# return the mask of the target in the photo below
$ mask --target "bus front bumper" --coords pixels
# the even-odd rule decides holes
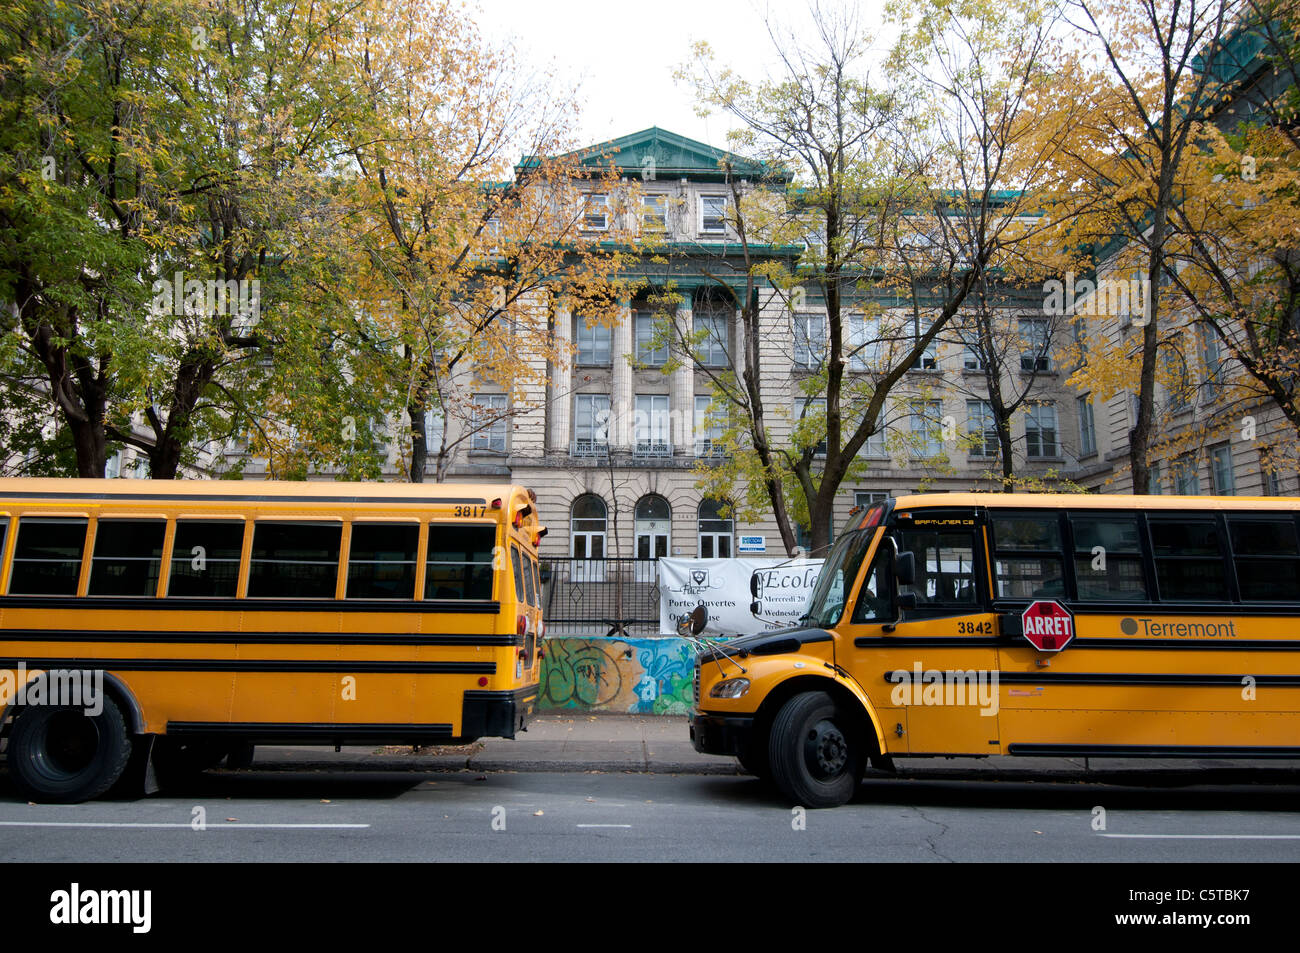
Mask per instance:
[[[690,722],[690,736],[695,750],[701,753],[736,756],[746,749],[753,727],[753,716],[723,715],[695,711]]]

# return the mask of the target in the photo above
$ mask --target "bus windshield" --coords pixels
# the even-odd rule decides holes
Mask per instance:
[[[800,621],[811,626],[824,627],[836,624],[843,614],[844,605],[875,532],[871,529],[857,531],[841,536],[827,558]]]

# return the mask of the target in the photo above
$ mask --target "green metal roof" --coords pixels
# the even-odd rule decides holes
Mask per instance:
[[[584,165],[596,168],[612,163],[621,173],[636,177],[669,180],[721,181],[725,179],[724,165],[730,165],[733,178],[773,181],[784,185],[792,181],[792,174],[761,161],[750,159],[656,127],[644,130],[568,153],[565,157],[575,157]],[[518,167],[526,168],[536,164],[536,157],[525,156]]]

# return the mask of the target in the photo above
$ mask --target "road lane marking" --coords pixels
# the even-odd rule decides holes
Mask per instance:
[[[0,821],[1,827],[104,828],[194,829],[192,823],[180,822],[64,822],[42,821]],[[370,824],[324,823],[320,824],[298,823],[213,823],[204,825],[200,830],[249,828],[268,829],[368,829]]]
[[[577,824],[576,828],[612,828],[629,829],[633,826],[630,824]]]
[[[1233,839],[1256,840],[1300,840],[1300,834],[1196,834],[1126,833],[1102,833],[1101,837],[1140,839]]]

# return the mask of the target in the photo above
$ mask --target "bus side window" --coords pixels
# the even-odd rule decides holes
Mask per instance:
[[[1159,597],[1162,601],[1228,601],[1226,569],[1218,526],[1214,519],[1194,518],[1184,514],[1181,518],[1151,517],[1148,523],[1156,566]]]
[[[1059,517],[1055,511],[1028,513],[998,513],[991,516],[992,544],[996,587],[995,598],[1011,599],[1061,598],[1066,596],[1063,555]]]
[[[892,548],[885,539],[864,579],[850,620],[853,624],[886,621],[892,621],[894,616],[892,604]]]
[[[516,599],[519,604],[525,604],[525,585],[520,553],[517,545],[511,544],[511,558]]]
[[[1084,601],[1149,601],[1143,562],[1140,530],[1137,515],[1117,515],[1076,512],[1069,515],[1074,539],[1074,568],[1079,600]]]
[[[496,527],[488,525],[430,524],[428,539],[426,579],[424,599],[458,599],[487,600],[492,598],[496,539]]]
[[[914,585],[900,587],[900,591],[915,594],[918,608],[967,607],[979,603],[979,594],[974,565],[975,550],[973,530],[941,531],[906,529],[898,533],[900,551],[912,551],[916,556],[916,581]]]
[[[307,598],[331,598],[335,595],[342,530],[342,523],[286,522],[267,521],[255,523],[249,574],[248,597]]]
[[[155,596],[158,586],[166,526],[165,519],[132,520],[126,519],[100,519],[97,524],[92,556],[88,596]]]
[[[525,554],[522,558],[525,567],[524,576],[525,584],[527,592],[527,601],[530,606],[539,607],[538,590],[535,581],[536,563],[529,557]]]
[[[180,518],[176,523],[167,596],[186,597],[234,597],[237,593],[245,528],[243,520],[197,520]]]
[[[38,517],[23,517],[18,522],[14,555],[8,592],[12,594],[37,595],[76,595],[88,522],[86,518]]]
[[[412,599],[414,592],[419,526],[413,523],[353,523],[348,562],[348,574],[345,594],[347,598],[393,598]]]
[[[1237,577],[1243,601],[1294,601],[1300,597],[1300,549],[1295,522],[1286,516],[1271,516],[1267,518],[1229,517],[1228,524]]]

